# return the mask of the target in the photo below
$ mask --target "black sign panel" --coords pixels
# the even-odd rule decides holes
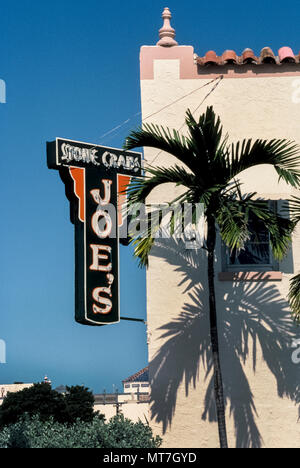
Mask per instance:
[[[70,202],[70,212],[71,220],[75,227],[75,318],[78,323],[89,325],[102,325],[120,322],[119,277],[119,227],[123,220],[120,211],[120,202],[124,201],[124,190],[133,175],[141,175],[141,154],[103,147],[96,145],[57,138],[55,142],[47,143],[47,159],[49,168],[58,169],[66,189],[66,194]]]
[[[62,166],[85,167],[93,167],[102,170],[115,170],[116,172],[133,176],[141,174],[141,154],[134,152],[111,148],[80,142],[57,138],[56,141],[47,144],[47,160],[49,168],[57,169]]]

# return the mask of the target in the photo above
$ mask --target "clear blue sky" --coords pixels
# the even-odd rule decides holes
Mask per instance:
[[[1,200],[0,337],[7,342],[7,364],[0,366],[0,384],[16,381],[40,381],[46,372],[55,384],[85,384],[95,391],[112,390],[112,383],[121,388],[121,380],[147,364],[146,334],[144,324],[123,322],[117,325],[101,327],[84,327],[74,322],[74,229],[69,220],[69,206],[58,173],[47,169],[46,162],[45,142],[59,136],[121,148],[128,131],[140,123],[137,115],[119,131],[101,140],[100,136],[140,111],[139,76],[139,49],[141,45],[154,45],[157,41],[157,31],[162,26],[161,14],[163,7],[169,6],[173,15],[172,24],[176,29],[178,42],[182,45],[192,45],[200,56],[214,48],[219,55],[226,49],[234,49],[240,54],[245,47],[251,47],[258,54],[262,47],[271,46],[276,54],[279,47],[289,45],[297,54],[300,49],[299,24],[300,0],[246,2],[232,1],[171,0],[167,2],[143,0],[104,2],[88,0],[1,1],[0,29],[0,76],[7,84],[7,104],[0,104],[0,189]],[[121,315],[145,318],[145,272],[138,270],[130,248],[121,247]]]

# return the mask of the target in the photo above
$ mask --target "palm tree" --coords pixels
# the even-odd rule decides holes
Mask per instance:
[[[212,107],[208,107],[205,113],[196,121],[191,112],[187,110],[185,119],[189,135],[184,136],[175,130],[171,131],[155,124],[146,124],[129,135],[123,147],[127,150],[139,147],[153,147],[173,155],[179,163],[167,168],[159,167],[147,167],[145,176],[134,180],[128,189],[129,206],[138,203],[143,203],[153,189],[165,183],[172,183],[184,188],[184,193],[172,202],[179,203],[203,204],[207,229],[205,245],[203,247],[207,252],[207,270],[209,298],[210,335],[214,374],[214,386],[220,444],[221,448],[228,448],[222,378],[220,363],[214,276],[214,270],[216,239],[218,232],[230,252],[239,252],[252,234],[249,221],[250,216],[259,222],[263,222],[269,233],[270,242],[274,256],[279,260],[283,258],[289,246],[293,223],[287,219],[278,215],[271,210],[267,201],[255,198],[255,193],[242,195],[240,182],[238,178],[243,171],[258,165],[267,164],[273,166],[282,180],[295,187],[300,186],[300,172],[298,166],[299,149],[297,145],[287,140],[244,140],[235,144],[228,145],[228,136],[223,137],[223,133],[220,118],[216,116]],[[155,239],[152,231],[148,228],[145,233],[131,239],[135,247],[135,254],[139,259],[141,266],[148,266],[148,256]],[[172,214],[169,225],[174,226],[174,218]]]

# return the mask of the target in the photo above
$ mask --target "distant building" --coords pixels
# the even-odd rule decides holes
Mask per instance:
[[[12,384],[0,384],[0,404],[2,404],[3,400],[9,392],[17,392],[29,387],[33,386],[33,383],[16,383]]]
[[[149,419],[149,388],[150,390],[149,384],[148,366],[127,378],[122,381],[124,394],[116,392],[111,394],[105,393],[94,395],[95,400],[94,409],[104,415],[107,420],[116,415],[121,413],[127,418],[135,422],[140,421],[147,422]]]
[[[50,386],[52,384],[51,380],[46,376],[48,375],[46,375],[43,380],[43,383],[48,383]]]
[[[149,393],[149,371],[148,366],[127,378],[122,381],[123,385],[123,389],[124,393],[134,393],[138,392],[145,393]]]
[[[33,383],[14,382],[16,383],[10,384],[0,384],[0,404],[2,404],[3,400],[9,392],[17,392],[25,389],[30,387],[34,385],[34,383]],[[51,386],[51,380],[46,376],[45,376],[41,383],[47,383]]]
[[[66,386],[62,385],[59,386],[54,389],[57,393],[63,394],[66,394],[67,392]]]

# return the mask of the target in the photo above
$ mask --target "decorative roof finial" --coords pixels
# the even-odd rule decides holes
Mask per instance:
[[[178,45],[178,43],[174,40],[175,36],[175,29],[172,28],[170,24],[170,20],[172,16],[170,11],[168,7],[166,7],[162,13],[162,17],[164,21],[164,23],[162,27],[159,31],[159,35],[160,39],[157,43],[158,47],[159,46],[169,47]]]

